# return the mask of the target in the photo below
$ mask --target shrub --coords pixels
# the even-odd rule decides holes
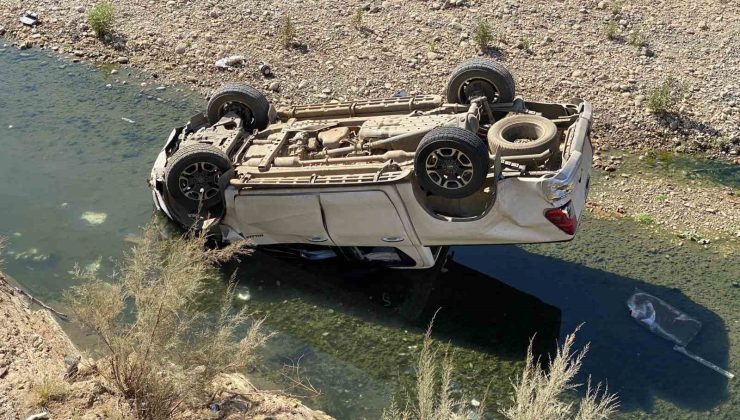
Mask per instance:
[[[635,220],[639,223],[641,224],[650,225],[654,223],[654,220],[652,216],[648,214],[644,213],[640,213],[635,216]]]
[[[606,27],[605,31],[606,35],[609,40],[614,40],[617,38],[618,26],[616,22],[614,21],[609,21],[609,22]]]
[[[568,419],[589,420],[605,419],[616,412],[618,405],[617,394],[610,394],[606,386],[602,391],[600,382],[594,389],[589,376],[585,395],[578,404],[578,411],[574,413],[573,403],[565,399],[566,392],[576,389],[579,385],[573,383],[588,349],[588,343],[578,354],[572,351],[577,330],[568,335],[562,345],[558,347],[554,358],[550,360],[548,370],[543,369],[538,360],[534,359],[531,340],[527,353],[524,369],[517,382],[513,384],[514,392],[511,406],[500,411],[506,418],[512,420],[553,420]]]
[[[113,5],[106,1],[104,1],[97,4],[87,11],[86,17],[90,27],[98,37],[101,37],[110,31],[114,22],[114,12]]]
[[[647,97],[646,105],[653,112],[662,114],[674,111],[675,107],[683,98],[686,86],[672,76],[668,76],[662,81],[660,85],[650,91]]]
[[[289,48],[293,43],[296,34],[296,30],[294,24],[289,16],[285,16],[283,20],[282,26],[280,30],[280,39],[282,44],[285,48]]]
[[[518,43],[519,48],[526,51],[530,50],[531,46],[531,41],[530,39],[525,37],[521,39],[519,45]]]
[[[621,0],[618,0],[614,2],[612,6],[612,15],[616,16],[617,15],[621,14],[623,6],[623,4]]]
[[[125,255],[114,282],[109,283],[97,278],[95,273],[77,271],[83,283],[64,294],[76,319],[86,327],[96,332],[102,344],[104,357],[98,364],[100,373],[129,401],[134,412],[140,419],[165,419],[181,409],[201,404],[213,379],[220,374],[240,371],[253,360],[255,350],[264,344],[270,335],[263,332],[263,319],[254,319],[244,310],[232,311],[234,284],[230,284],[221,300],[220,310],[215,314],[199,303],[213,295],[214,286],[220,282],[211,265],[249,252],[243,245],[233,245],[220,250],[204,250],[205,238],[197,236],[187,238],[163,239],[152,224],[145,229],[141,242]]]
[[[487,21],[480,19],[477,23],[474,30],[474,40],[480,49],[483,50],[489,47],[491,42],[493,41],[493,34],[490,26]]]
[[[647,36],[639,29],[635,29],[630,31],[628,37],[628,44],[639,47],[646,46],[647,44]]]

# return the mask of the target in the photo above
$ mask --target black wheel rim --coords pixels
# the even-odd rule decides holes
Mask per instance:
[[[469,103],[471,98],[485,96],[491,104],[499,101],[500,94],[496,86],[485,79],[475,78],[466,80],[459,88],[458,95],[461,103]]]
[[[179,189],[182,194],[189,199],[194,201],[209,200],[217,196],[220,190],[218,181],[223,172],[214,164],[207,162],[196,162],[187,166],[180,174],[178,180]]]
[[[250,108],[243,103],[234,101],[228,101],[223,104],[219,109],[219,119],[225,115],[230,112],[233,112],[239,116],[243,121],[245,126],[248,127],[252,125],[253,121],[253,114]]]
[[[474,172],[473,164],[467,154],[455,148],[444,147],[433,150],[427,157],[425,163],[425,168],[428,178],[437,185],[445,189],[452,190],[463,188],[469,184],[473,178]]]

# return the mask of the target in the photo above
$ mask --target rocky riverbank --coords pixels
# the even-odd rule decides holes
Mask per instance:
[[[688,187],[633,171],[623,172],[618,149],[642,155],[651,150],[691,153],[737,165],[740,161],[740,9],[737,2],[657,0],[653,2],[610,0],[517,1],[459,0],[350,0],[339,3],[327,0],[276,2],[262,0],[160,1],[112,1],[116,18],[111,32],[100,40],[90,28],[85,15],[95,2],[87,0],[42,0],[33,4],[40,23],[30,27],[18,21],[29,5],[21,0],[4,0],[0,5],[0,31],[20,48],[43,47],[75,59],[144,69],[150,80],[134,80],[124,71],[113,68],[115,83],[136,83],[147,89],[166,84],[183,84],[206,94],[225,81],[241,81],[262,89],[276,105],[390,95],[400,88],[411,94],[441,92],[450,70],[463,59],[480,54],[500,61],[513,71],[521,94],[529,98],[561,100],[582,96],[592,102],[596,111],[593,140],[597,150],[596,167],[609,175],[591,201],[610,212],[636,217],[645,215],[678,233],[699,229],[703,236],[737,238],[740,233],[736,215],[740,209],[736,188]],[[679,81],[683,90],[671,112],[659,115],[647,111],[650,94],[670,76]],[[488,49],[477,46],[475,27],[485,21],[492,30]],[[221,59],[237,56],[224,69],[215,64]],[[265,77],[258,68],[267,62],[273,74]],[[655,196],[670,194],[671,200],[656,200]],[[688,208],[692,215],[698,219],[683,217]]]
[[[133,418],[127,402],[96,371],[95,362],[91,359],[80,359],[80,353],[48,310],[31,310],[25,297],[18,292],[4,274],[0,274],[0,418],[8,420],[23,419],[64,419]],[[219,380],[212,409],[188,409],[178,418],[279,419],[291,420],[314,419],[332,419],[322,412],[309,409],[296,400],[282,395],[257,391],[243,375],[230,375]]]

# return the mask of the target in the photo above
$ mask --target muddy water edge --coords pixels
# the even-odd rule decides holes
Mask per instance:
[[[469,401],[481,401],[488,386],[490,412],[508,403],[509,380],[520,371],[529,338],[536,333],[535,349],[545,355],[555,342],[583,322],[579,344],[592,343],[583,373],[608,382],[610,389],[621,394],[621,418],[740,418],[740,386],[672,351],[670,344],[650,334],[630,319],[624,302],[637,288],[660,297],[703,322],[703,329],[688,348],[736,374],[740,369],[740,320],[738,315],[740,259],[736,242],[705,246],[629,219],[604,218],[587,213],[576,240],[562,245],[454,247],[443,269],[420,272],[379,270],[349,266],[333,261],[314,264],[259,251],[240,265],[223,267],[225,279],[236,269],[243,304],[268,316],[268,327],[278,332],[253,374],[264,387],[276,387],[306,396],[306,402],[339,418],[377,418],[392,396],[403,396],[413,385],[414,368],[427,322],[439,307],[434,338],[441,346],[449,342],[457,371],[456,390]],[[152,216],[152,207],[144,181],[156,154],[170,129],[204,107],[202,98],[171,86],[159,90],[156,79],[124,68],[99,68],[84,64],[74,64],[37,50],[22,51],[0,46],[0,235],[7,237],[6,271],[34,294],[56,305],[63,290],[75,283],[70,273],[76,264],[96,266],[106,274]],[[307,380],[322,393],[316,396],[303,387],[294,387],[296,364],[305,386]],[[92,340],[67,326],[81,346]],[[737,176],[716,181],[738,190]],[[691,159],[690,165],[708,165]]]

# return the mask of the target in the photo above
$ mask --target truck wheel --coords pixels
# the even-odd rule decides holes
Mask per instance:
[[[416,177],[421,187],[426,191],[445,198],[461,198],[469,196],[483,187],[489,167],[489,160],[488,149],[484,141],[471,131],[456,127],[440,127],[432,130],[423,137],[417,148],[414,164]]]
[[[265,128],[269,125],[269,103],[264,95],[257,90],[245,84],[228,84],[215,91],[210,98],[207,108],[207,115],[209,124],[215,124],[226,114],[232,111],[237,113],[244,121],[245,128],[249,130],[256,129],[261,130]]]
[[[205,212],[223,203],[223,192],[218,179],[232,167],[230,159],[222,150],[214,146],[205,144],[193,144],[182,147],[169,158],[165,171],[165,187],[170,196],[174,201],[177,207],[191,213],[199,210]]]
[[[515,96],[515,83],[512,75],[505,67],[494,61],[478,58],[472,58],[463,62],[452,72],[447,85],[447,101],[451,103],[468,104],[471,98],[485,95],[490,103],[501,103],[512,102]]]
[[[554,153],[558,151],[559,139],[557,128],[554,123],[547,118],[535,115],[514,115],[502,119],[492,125],[487,134],[488,145],[492,153],[498,154],[502,157],[512,156],[533,155],[549,150]],[[549,156],[542,158],[516,161],[526,165],[537,165],[543,163]]]

